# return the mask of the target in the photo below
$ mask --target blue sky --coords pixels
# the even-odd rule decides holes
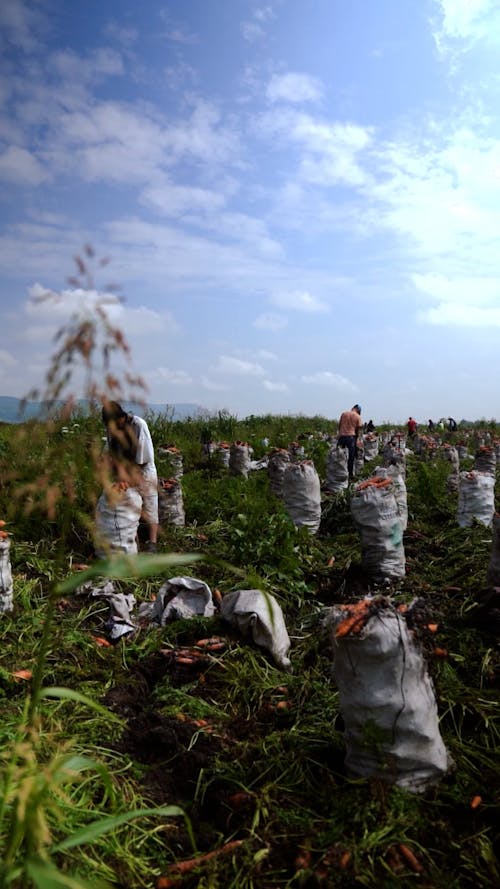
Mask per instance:
[[[72,293],[66,279],[73,273],[73,258],[87,242],[112,263],[97,276],[96,287],[118,281],[125,301],[108,309],[130,340],[136,370],[148,381],[150,402],[195,402],[211,410],[226,409],[237,414],[300,413],[337,417],[342,409],[360,401],[366,420],[402,422],[411,414],[424,423],[429,417],[500,417],[498,389],[500,312],[500,3],[492,0],[161,0],[2,0],[0,7],[0,210],[0,394],[21,396],[43,380],[54,332],[71,306],[88,304],[96,295]],[[65,295],[58,301],[32,299],[47,288]]]

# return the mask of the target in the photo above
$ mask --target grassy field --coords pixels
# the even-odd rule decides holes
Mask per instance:
[[[186,526],[161,528],[159,554],[182,554],[182,562],[152,561],[143,574],[119,579],[119,590],[133,593],[138,603],[151,601],[166,578],[182,574],[201,578],[215,591],[258,588],[273,595],[281,606],[292,642],[290,674],[278,669],[267,653],[229,627],[220,617],[173,621],[163,628],[142,627],[115,645],[105,645],[106,603],[75,594],[79,563],[92,564],[94,507],[102,487],[94,462],[103,442],[98,418],[79,418],[75,434],[63,434],[61,423],[0,426],[0,513],[10,534],[15,611],[0,616],[2,655],[0,668],[2,776],[0,842],[4,853],[0,885],[17,889],[95,886],[217,889],[420,886],[452,889],[500,885],[498,824],[500,793],[498,669],[499,599],[485,584],[493,531],[480,525],[462,529],[456,523],[456,497],[445,489],[451,465],[439,454],[431,461],[416,455],[407,456],[408,528],[405,534],[406,577],[383,591],[398,605],[420,599],[425,623],[438,624],[436,633],[422,631],[420,640],[436,690],[441,731],[455,766],[435,788],[418,796],[378,781],[351,779],[344,768],[345,742],[336,686],[332,678],[332,646],[323,624],[324,609],[377,591],[360,567],[360,541],[349,510],[350,491],[323,496],[321,529],[316,537],[294,528],[281,500],[272,495],[265,469],[237,479],[203,457],[202,444],[211,441],[250,441],[256,460],[272,446],[286,447],[299,437],[323,479],[329,443],[319,433],[333,430],[323,417],[251,417],[242,422],[223,412],[210,420],[150,418],[155,445],[177,445],[184,458],[183,492]],[[213,635],[225,645],[208,657],[183,665],[174,655]],[[168,458],[157,457],[159,476],[169,477]],[[470,430],[469,451],[474,454],[475,430]],[[365,476],[382,460],[365,465]]]

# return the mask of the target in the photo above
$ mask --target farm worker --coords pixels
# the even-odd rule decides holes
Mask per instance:
[[[450,432],[455,432],[457,429],[457,424],[453,417],[448,417],[448,428]]]
[[[429,419],[428,422],[428,427],[429,431],[433,431],[435,427],[435,425],[432,419]]]
[[[122,406],[114,401],[107,401],[102,408],[102,418],[106,428],[108,451],[112,461],[112,466],[120,481],[129,481],[132,476],[133,486],[138,489],[142,497],[142,515],[148,526],[149,538],[145,548],[147,552],[156,552],[159,519],[158,514],[158,483],[153,444],[149,428],[145,420],[123,410]]]
[[[362,429],[361,408],[360,404],[355,404],[351,410],[344,411],[341,415],[339,421],[339,434],[337,442],[338,446],[348,448],[348,468],[349,480],[353,481],[354,477],[353,471],[358,435]]]
[[[414,418],[410,416],[407,423],[407,427],[408,433],[409,435],[413,435],[416,433],[417,429],[417,422]]]

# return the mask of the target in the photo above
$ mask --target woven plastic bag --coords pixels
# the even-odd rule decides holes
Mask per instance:
[[[178,576],[170,579],[163,584],[158,593],[150,613],[150,621],[164,627],[168,621],[176,619],[188,619],[196,616],[211,617],[215,614],[215,609],[210,588],[205,582],[197,578]],[[142,618],[145,611],[141,611]]]
[[[311,535],[316,534],[319,528],[321,519],[321,493],[319,477],[312,461],[307,460],[299,463],[291,463],[287,465],[283,478],[283,500],[285,508],[296,528],[306,527]]]
[[[393,490],[402,524],[403,530],[406,530],[408,521],[407,491],[405,478],[401,471],[400,466],[396,465],[391,465],[387,467],[377,467],[373,472],[373,477],[386,478],[390,479],[393,485]]]
[[[96,556],[105,557],[109,551],[122,552],[133,554],[137,553],[137,532],[142,509],[142,496],[136,488],[129,487],[122,491],[119,485],[114,485],[111,489],[102,493],[97,503],[95,516],[96,536]]]
[[[348,472],[348,450],[344,447],[340,447],[335,444],[329,449],[327,457],[326,466],[325,489],[329,492],[335,493],[346,489],[349,483]]]
[[[278,665],[287,670],[291,667],[288,655],[290,647],[290,640],[280,606],[273,596],[255,588],[250,590],[238,590],[227,594],[223,597],[221,605],[221,615],[229,624],[236,628],[244,635],[251,636],[257,645],[269,651]]]
[[[10,539],[6,537],[0,540],[0,613],[10,613],[13,609],[13,586],[10,556]]]
[[[451,762],[440,733],[437,706],[433,685],[420,649],[407,625],[406,620],[388,601],[366,600],[366,619],[361,628],[354,632],[356,625],[351,622],[351,629],[345,631],[346,611],[336,607],[330,610],[329,622],[332,627],[333,661],[333,675],[338,687],[340,708],[345,726],[346,755],[345,762],[347,771],[354,776],[381,779],[416,793],[422,792],[439,781],[450,768]]]
[[[394,485],[391,480],[382,478],[379,485],[375,479],[360,483],[355,489],[351,501],[351,514],[360,535],[362,555],[361,560],[362,566],[376,582],[403,578],[405,574],[405,556],[403,542],[403,523],[394,491]]]
[[[488,566],[486,579],[489,586],[494,587],[500,587],[500,514],[496,513],[495,514],[492,521],[493,531],[492,549]]]
[[[276,448],[271,451],[268,461],[268,477],[271,490],[275,496],[282,499],[283,493],[283,478],[285,470],[290,461],[290,455],[287,449]]]
[[[459,473],[457,521],[460,527],[470,527],[475,520],[489,528],[492,524],[495,510],[494,497],[495,477],[487,473],[482,473],[475,470]]]
[[[159,523],[162,525],[169,525],[182,527],[185,526],[185,514],[182,489],[180,481],[174,478],[158,480],[158,497]]]
[[[247,477],[249,472],[251,459],[250,448],[247,442],[236,441],[231,445],[229,455],[229,471],[231,475]]]

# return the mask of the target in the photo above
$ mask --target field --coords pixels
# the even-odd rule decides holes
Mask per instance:
[[[336,494],[322,493],[321,526],[316,536],[293,526],[281,499],[271,493],[266,469],[235,478],[202,452],[204,442],[248,440],[258,461],[273,447],[287,447],[298,438],[323,480],[332,424],[322,417],[251,417],[242,422],[223,412],[209,420],[172,421],[167,415],[150,418],[159,475],[168,478],[171,466],[159,446],[175,445],[183,455],[185,527],[162,526],[158,558],[142,556],[116,585],[140,604],[152,601],[165,579],[181,575],[200,578],[223,595],[237,589],[261,589],[280,604],[291,640],[291,672],[280,669],[267,652],[216,616],[172,621],[160,628],[144,624],[112,646],[106,638],[107,604],[76,593],[80,564],[93,565],[93,516],[102,481],[93,467],[103,439],[98,416],[70,418],[79,426],[67,434],[68,420],[0,426],[0,514],[10,535],[14,593],[14,612],[0,615],[2,654],[0,671],[2,774],[0,829],[3,858],[0,886],[18,889],[92,886],[225,889],[420,886],[451,889],[500,885],[498,822],[500,803],[500,707],[498,699],[500,596],[487,586],[486,573],[492,547],[492,530],[478,523],[463,529],[456,522],[457,495],[446,490],[450,466],[441,448],[433,456],[408,454],[406,464],[409,521],[404,536],[406,575],[380,591],[360,566],[360,539],[349,510],[353,487]],[[344,728],[332,666],[332,642],[324,621],[325,609],[381,592],[398,606],[420,601],[419,641],[436,691],[441,733],[454,765],[436,786],[419,795],[378,780],[355,779],[346,773]],[[478,424],[467,432],[468,469],[482,432]],[[197,642],[216,636],[220,646],[206,652]],[[361,477],[369,477],[381,456],[363,468]],[[112,562],[101,570],[113,576]]]

